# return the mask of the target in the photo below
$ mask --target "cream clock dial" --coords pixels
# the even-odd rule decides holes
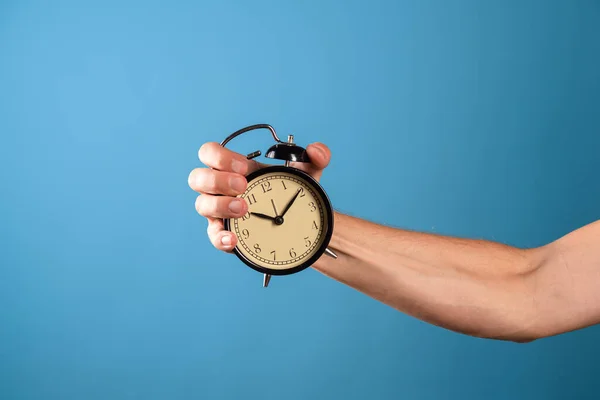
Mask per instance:
[[[326,194],[318,183],[309,175],[294,168],[279,166],[270,166],[247,176],[248,184],[246,192],[239,196],[245,199],[249,207],[248,213],[242,217],[225,221],[226,228],[236,234],[238,242],[234,251],[242,261],[257,271],[272,275],[284,275],[297,272],[308,267],[322,255],[331,238],[332,226],[332,209]]]

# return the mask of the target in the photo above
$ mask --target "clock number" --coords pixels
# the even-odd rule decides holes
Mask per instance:
[[[314,202],[310,202],[309,205],[310,208],[311,206],[311,212],[314,212],[316,209],[317,208]]]
[[[263,192],[264,193],[265,193],[272,190],[271,185],[272,184],[268,181],[265,182],[261,184],[261,185]]]
[[[299,192],[300,190],[300,194],[299,197],[305,197],[304,188],[302,187],[300,187]]]
[[[290,256],[293,258],[295,258],[297,255],[293,248],[291,248],[289,252]]]
[[[250,214],[251,215],[249,211],[248,213],[247,213],[243,216],[242,217],[242,221],[244,221],[250,218]]]
[[[313,221],[312,228],[316,230],[318,230],[318,225],[317,227],[316,221]]]
[[[281,182],[284,188],[284,190],[287,190],[287,188],[284,181],[282,180]]]
[[[306,237],[304,238],[305,242],[305,247],[308,247],[306,248],[311,247],[309,246],[313,243],[309,240],[309,237]]]
[[[276,258],[276,252],[274,251],[272,251],[269,253],[273,255],[273,259],[275,262]]]
[[[244,239],[248,239],[250,235],[248,229],[244,229],[242,232],[242,237],[243,235]]]
[[[252,194],[248,196],[249,205],[251,205],[257,202],[257,201],[254,194]]]
[[[260,248],[259,244],[255,244],[254,247],[254,249],[256,253],[260,253],[261,252],[261,248]]]

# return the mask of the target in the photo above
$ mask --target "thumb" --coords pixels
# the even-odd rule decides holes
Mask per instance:
[[[304,163],[292,163],[293,166],[306,172],[318,181],[320,179],[323,171],[329,164],[331,159],[331,151],[325,144],[317,142],[308,145],[306,148],[307,153],[311,162],[310,164]]]

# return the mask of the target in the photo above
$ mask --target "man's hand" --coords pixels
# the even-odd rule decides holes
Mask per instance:
[[[215,142],[209,142],[202,145],[198,153],[200,161],[209,168],[195,168],[188,177],[188,184],[192,189],[200,194],[196,199],[195,206],[198,213],[208,219],[207,233],[212,244],[218,249],[224,251],[230,251],[237,245],[237,238],[234,233],[224,230],[222,219],[240,217],[248,212],[248,205],[244,200],[235,196],[243,193],[248,185],[245,176],[252,172],[267,165],[251,160],[247,160],[245,156],[234,152],[221,146]],[[330,162],[331,153],[327,146],[321,143],[313,143],[306,148],[312,164],[296,163],[290,165],[308,173],[318,181],[321,177],[323,170]]]

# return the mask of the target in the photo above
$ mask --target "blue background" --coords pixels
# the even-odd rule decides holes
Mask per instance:
[[[322,181],[338,210],[397,227],[492,240],[523,247],[539,246],[600,217],[600,3],[596,1],[372,1],[55,2],[3,0],[0,7],[0,247],[0,399],[554,399],[599,397],[600,326],[523,345],[467,337],[419,322],[311,270],[292,277],[273,279],[270,289],[262,289],[260,275],[211,247],[205,233],[206,222],[194,210],[195,195],[187,186],[188,172],[200,165],[196,152],[204,141],[219,141],[236,129],[254,123],[272,123],[282,136],[293,133],[301,144],[322,140],[333,150],[333,160]],[[231,145],[238,151],[265,150],[271,142],[266,131],[246,135]]]

